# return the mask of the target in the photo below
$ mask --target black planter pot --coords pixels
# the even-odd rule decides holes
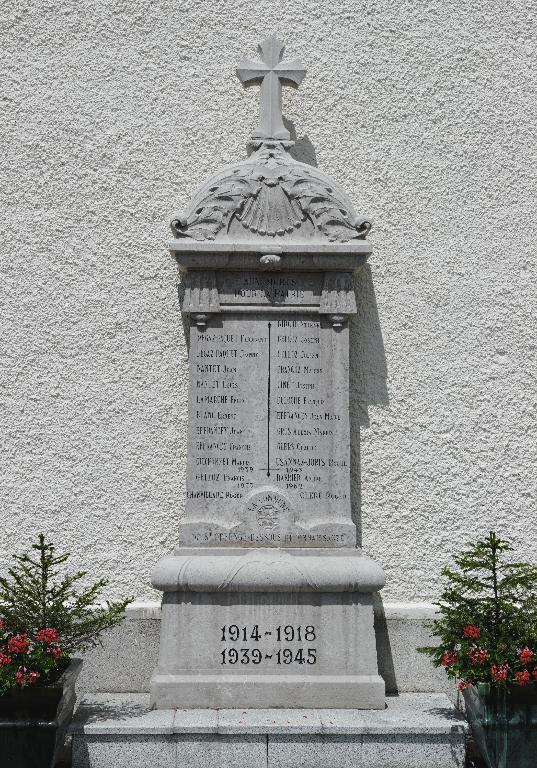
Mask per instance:
[[[466,712],[476,744],[488,768],[535,768],[537,764],[537,684],[533,683],[523,687],[515,686],[498,688],[482,682],[463,690]]]
[[[71,720],[76,699],[75,684],[82,665],[82,659],[73,659],[56,683],[42,688],[26,688],[15,693],[0,697],[0,765],[4,768],[53,768],[63,746],[67,729]]]

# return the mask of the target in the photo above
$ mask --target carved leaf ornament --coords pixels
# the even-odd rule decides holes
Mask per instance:
[[[282,148],[263,146],[247,161],[234,167],[228,172],[221,173],[202,187],[186,216],[178,216],[172,222],[172,229],[176,237],[186,237],[198,240],[223,239],[228,236],[231,225],[236,221],[248,232],[248,237],[283,237],[298,230],[309,221],[309,228],[314,230],[313,237],[332,242],[342,242],[366,237],[371,225],[364,219],[357,217],[343,197],[319,171],[296,161]]]

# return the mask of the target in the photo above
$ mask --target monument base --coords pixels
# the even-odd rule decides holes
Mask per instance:
[[[270,708],[304,708],[308,709],[325,708],[328,700],[332,706],[341,709],[383,709],[385,705],[385,682],[379,675],[343,676],[313,676],[309,679],[302,679],[297,675],[208,675],[202,676],[194,674],[154,674],[151,686],[152,703],[159,709],[169,709],[172,702],[181,701],[184,709],[220,708],[225,709],[242,707],[251,709]]]
[[[347,768],[351,766],[366,766],[370,768],[463,768],[465,761],[465,738],[468,725],[443,694],[406,694],[396,697],[388,697],[384,711],[327,709],[240,709],[166,710],[150,711],[148,696],[143,694],[98,694],[85,697],[80,704],[72,726],[73,742],[73,768],[180,768],[210,768],[251,768],[256,765],[271,768]]]
[[[357,550],[183,548],[158,564],[152,583],[164,592],[159,659],[151,684],[151,703],[157,709],[238,708],[318,708],[383,709],[385,705],[385,685],[378,672],[374,626],[373,593],[384,585],[384,576],[380,566]]]

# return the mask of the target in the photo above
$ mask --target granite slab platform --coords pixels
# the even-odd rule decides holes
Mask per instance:
[[[467,722],[453,707],[447,697],[441,694],[405,694],[388,698],[386,710],[314,710],[256,709],[150,710],[148,694],[95,694],[86,696],[81,702],[71,728],[73,739],[73,768],[206,768],[360,768],[464,768]]]

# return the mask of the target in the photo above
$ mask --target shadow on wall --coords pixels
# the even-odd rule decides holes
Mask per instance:
[[[310,165],[314,167],[318,167],[318,164],[315,149],[307,134],[297,139],[297,134],[295,126],[293,122],[284,117],[283,120],[285,126],[290,133],[291,142],[292,140],[296,143],[290,148],[289,153],[293,158],[295,160]]]
[[[352,517],[357,529],[357,542],[360,547],[362,543],[361,505],[360,427],[369,427],[368,406],[373,405],[389,405],[387,385],[387,365],[370,266],[366,265],[357,276],[355,285],[358,313],[351,317],[349,332],[350,360],[350,427],[351,449],[351,501]],[[315,149],[307,135],[298,138],[294,122],[284,117],[283,121],[290,134],[291,140],[296,143],[288,150],[295,160],[318,167]]]
[[[315,149],[311,141],[307,135],[297,138],[297,134],[295,126],[293,122],[283,116],[283,122],[290,135],[290,140],[296,142],[289,149],[289,153],[294,160],[310,165],[314,167],[318,167]],[[249,142],[246,147],[247,156],[251,155],[254,149],[253,144]]]
[[[399,691],[397,683],[395,667],[385,611],[382,599],[380,593],[376,593],[373,597],[374,609],[374,624],[378,665],[379,669],[379,673],[384,680],[386,685],[386,694],[391,695],[397,695]]]
[[[389,404],[387,385],[387,365],[370,266],[365,265],[356,278],[355,283],[357,314],[351,317],[349,326],[350,370],[350,389],[349,393],[350,407],[351,479],[351,501],[352,517],[357,529],[357,544],[362,546],[360,433],[361,427],[370,427],[368,406],[385,406]]]

